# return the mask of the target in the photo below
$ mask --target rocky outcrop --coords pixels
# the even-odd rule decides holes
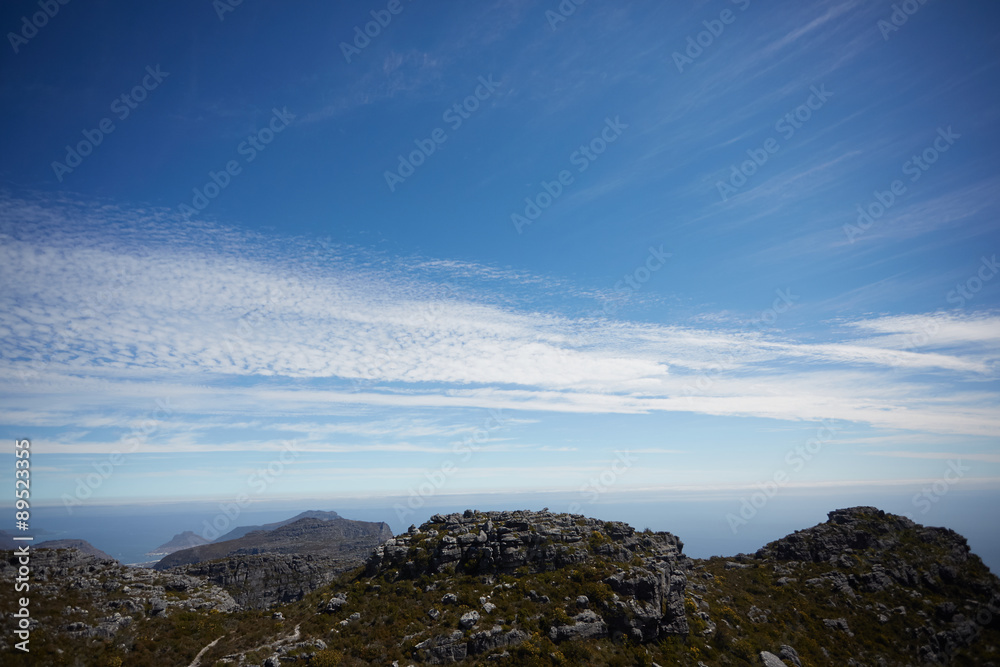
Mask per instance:
[[[794,533],[760,548],[753,557],[742,555],[724,569],[761,569],[773,573],[775,586],[797,589],[804,595],[817,597],[834,614],[818,617],[830,644],[841,644],[875,623],[882,627],[902,625],[907,643],[920,647],[916,659],[946,665],[957,652],[972,645],[984,631],[1000,625],[1000,581],[989,573],[978,557],[972,554],[965,538],[950,529],[921,526],[907,518],[886,513],[874,507],[863,506],[830,511],[827,522]],[[745,616],[752,623],[769,623],[768,612],[753,605]],[[779,657],[789,664],[800,664],[798,657],[789,646]],[[855,664],[868,664],[860,656]],[[888,660],[883,654],[873,659]],[[936,601],[943,597],[951,598],[945,602]]]
[[[638,533],[626,523],[589,519],[579,515],[551,513],[547,511],[481,512],[469,510],[461,514],[435,515],[426,523],[377,547],[366,564],[365,576],[414,578],[458,573],[486,577],[516,573],[523,575],[556,572],[585,564],[601,563],[613,570],[601,582],[610,593],[608,598],[579,613],[567,623],[553,625],[548,633],[555,642],[594,637],[627,637],[634,642],[650,642],[666,636],[687,634],[688,626],[684,608],[685,575],[679,561],[683,560],[681,541],[670,533]],[[462,650],[447,636],[429,640],[425,647],[438,660],[457,659]],[[539,604],[549,604],[549,598],[529,593]],[[577,604],[592,605],[585,595]]]

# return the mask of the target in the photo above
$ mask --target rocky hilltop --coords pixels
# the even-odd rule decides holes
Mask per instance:
[[[1000,666],[1000,582],[953,530],[926,527],[868,506],[831,511],[828,521],[763,546],[756,553],[706,559],[687,558],[680,540],[670,533],[640,532],[623,523],[541,511],[480,512],[440,515],[376,546],[348,572],[336,575],[316,556],[287,553],[240,554],[165,571],[140,570],[72,551],[33,551],[31,659],[13,652],[11,637],[5,636],[0,658],[3,665],[182,665],[242,667],[457,664],[462,665],[612,665],[621,666],[910,667],[921,665]],[[242,606],[213,581],[241,590],[266,589],[269,581],[284,579],[289,595]],[[0,577],[11,585],[17,571],[16,558],[9,552],[0,564]],[[5,634],[14,629],[11,613],[6,614]]]
[[[477,512],[469,510],[462,514],[435,515],[429,522],[379,546],[366,564],[365,576],[390,580],[427,578],[458,573],[494,580],[499,575],[538,575],[549,572],[572,571],[582,585],[559,623],[550,624],[548,635],[555,642],[588,637],[626,638],[635,642],[648,642],[664,636],[686,634],[688,629],[684,611],[685,576],[680,565],[682,542],[670,533],[638,533],[628,524],[548,512]],[[493,644],[448,633],[420,643],[429,659],[458,658],[484,651]],[[503,600],[517,597],[510,586],[482,590],[484,598]],[[526,597],[543,603],[525,608],[529,615],[551,601],[551,596],[535,590]],[[527,630],[517,628],[504,634],[506,644],[529,637]],[[479,624],[479,610],[471,609],[465,617],[468,628]],[[504,615],[483,624],[500,627],[512,622]],[[491,616],[499,609],[495,601],[483,609]]]

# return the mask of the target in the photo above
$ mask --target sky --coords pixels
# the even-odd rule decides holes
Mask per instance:
[[[751,500],[799,490],[905,489],[916,515],[954,489],[1000,491],[1000,225],[1000,125],[1000,6],[974,1],[632,2],[503,0],[465,4],[397,0],[366,3],[52,2],[4,2],[0,55],[0,423],[14,470],[13,440],[31,439],[32,502],[73,509],[98,504],[393,496],[416,507],[457,494],[565,493],[583,514],[597,499],[676,493]]]

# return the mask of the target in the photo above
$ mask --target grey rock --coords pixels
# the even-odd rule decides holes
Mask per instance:
[[[762,651],[760,654],[762,664],[766,667],[788,667],[779,657],[772,653],[767,651]]]
[[[788,645],[781,645],[778,655],[783,661],[792,663],[796,667],[803,667],[800,659],[795,649]]]
[[[480,619],[480,615],[477,611],[473,610],[463,614],[460,618],[459,622],[461,627],[467,629],[476,625]]]
[[[574,625],[553,626],[549,632],[550,639],[555,642],[596,637],[603,637],[608,635],[608,626],[601,617],[591,610],[587,610],[573,617]]]
[[[845,632],[849,636],[854,636],[850,629],[845,618],[838,618],[836,619],[823,619],[823,624],[829,628]]]

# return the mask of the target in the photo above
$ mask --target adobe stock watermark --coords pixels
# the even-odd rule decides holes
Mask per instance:
[[[237,159],[230,159],[219,172],[208,171],[208,181],[200,188],[196,187],[192,189],[193,194],[191,202],[179,204],[178,211],[189,221],[191,216],[201,212],[231,184],[233,178],[242,173],[243,165],[253,162],[282,131],[286,129],[295,116],[284,107],[281,111],[273,107],[271,118],[267,124],[248,136],[236,148],[236,153],[243,157],[243,164]]]
[[[955,304],[958,308],[962,308],[982,290],[986,283],[993,279],[1000,270],[995,254],[988,258],[983,256],[978,270],[971,276],[964,281],[956,284],[955,289],[948,292],[946,299],[948,303]]]
[[[947,302],[961,309],[979,293],[990,280],[1000,272],[1000,267],[995,254],[991,257],[981,256],[980,266],[970,277],[956,284],[955,289],[949,291],[945,296]],[[920,348],[928,344],[940,332],[940,322],[938,318],[921,318],[917,320],[919,326],[918,330],[907,333],[904,338],[904,345],[897,350],[887,351],[882,358],[883,363],[891,367],[893,371],[898,371],[902,364],[902,357],[892,352],[915,352]]]
[[[230,502],[219,504],[219,512],[211,521],[204,519],[201,537],[209,541],[213,541],[230,530],[243,511],[252,504],[255,498],[260,496],[285,472],[285,468],[295,462],[301,454],[295,440],[282,441],[282,448],[280,454],[265,466],[256,470],[247,477],[246,484],[249,488],[249,492],[241,492]]]
[[[560,24],[568,20],[568,18],[575,14],[577,8],[586,3],[586,0],[562,0],[555,10],[549,9],[545,13],[545,17],[552,30],[555,31]]]
[[[876,24],[885,41],[888,41],[892,34],[899,31],[908,21],[913,15],[917,13],[929,0],[903,0],[903,2],[893,4],[891,13],[888,19],[879,19]]]
[[[958,483],[973,468],[963,464],[961,459],[948,460],[946,469],[940,478],[929,485],[922,488],[920,492],[914,495],[911,500],[913,507],[918,510],[921,515],[925,515],[932,509],[933,505],[937,503],[948,493],[952,486]],[[906,517],[915,521],[915,515],[908,513]]]
[[[568,169],[559,171],[553,181],[549,182],[542,180],[541,189],[536,195],[525,198],[525,207],[522,213],[512,213],[510,219],[518,234],[522,234],[525,227],[534,223],[564,192],[566,188],[574,183],[573,173]],[[577,173],[583,173],[606,151],[609,146],[618,140],[623,132],[629,125],[620,121],[620,116],[616,116],[613,120],[609,117],[605,119],[605,124],[601,131],[587,143],[580,146],[569,155],[569,163],[576,167]]]
[[[212,5],[221,23],[225,20],[226,14],[233,12],[243,3],[243,0],[213,0]]]
[[[117,128],[111,117],[105,117],[98,122],[96,128],[81,130],[83,138],[74,145],[65,145],[66,154],[63,161],[53,161],[51,165],[58,182],[62,182],[65,175],[72,173],[76,168],[80,166],[85,158],[92,154],[95,148],[102,144],[106,136],[112,133]],[[148,65],[145,69],[146,74],[131,90],[120,95],[110,103],[109,111],[121,121],[126,120],[131,114],[171,73],[160,71],[160,64],[154,67]]]
[[[357,391],[374,384],[381,377],[386,377],[401,370],[401,360],[408,351],[417,348],[417,341],[411,332],[406,332],[402,335],[393,338],[390,344],[381,349],[378,353],[365,358],[358,377],[352,378],[352,391]],[[422,304],[419,311],[418,326],[430,325],[438,319],[443,311],[445,302],[455,296],[456,288],[447,282],[438,286],[439,293],[433,299]]]
[[[628,302],[639,289],[650,280],[653,275],[665,266],[672,254],[664,252],[664,247],[662,243],[658,248],[650,246],[646,259],[614,284],[615,298],[603,299],[602,309],[589,312],[590,317],[611,316],[621,307]]]
[[[438,150],[450,137],[443,127],[436,127],[427,138],[414,140],[415,149],[406,154],[399,154],[397,168],[393,171],[385,170],[384,177],[390,192],[395,192],[397,186],[403,183]],[[441,117],[443,122],[447,123],[453,133],[481,107],[482,103],[490,99],[502,82],[494,81],[491,73],[488,77],[478,77],[479,84],[472,93],[461,101],[453,104],[444,110]]]
[[[705,29],[693,35],[688,35],[684,52],[674,51],[672,57],[679,73],[683,74],[685,66],[691,65],[711,47],[724,32],[727,26],[731,25],[735,22],[738,15],[728,8],[721,11],[717,19],[703,20],[702,24]],[[730,0],[730,2],[738,7],[741,12],[749,8],[751,0]]]
[[[598,499],[618,482],[620,477],[629,471],[635,464],[635,455],[627,451],[615,451],[615,457],[607,468],[597,476],[584,483],[579,489],[582,503],[590,505],[595,503]],[[577,515],[584,505],[575,501],[569,505],[569,513]]]
[[[22,16],[19,32],[8,32],[7,37],[15,54],[19,53],[20,48],[25,45],[38,34],[39,30],[45,27],[59,12],[62,6],[67,5],[71,0],[39,0],[38,5],[40,11],[34,13],[29,17],[28,15]]]
[[[705,372],[701,373],[694,383],[687,383],[683,389],[686,402],[691,406],[697,393],[707,391],[714,383],[714,378],[721,374],[738,366],[737,360],[745,351],[747,343],[741,340],[725,357],[717,355],[713,358],[713,362]],[[758,332],[765,328],[774,324],[781,315],[789,311],[801,297],[792,293],[790,288],[774,290],[777,296],[772,303],[771,307],[762,311],[753,319],[739,329],[738,333],[742,335],[754,331]]]
[[[835,425],[837,420],[825,419],[817,430],[815,436],[789,450],[783,460],[790,470],[780,469],[775,471],[771,479],[754,485],[758,490],[746,497],[740,498],[740,507],[737,514],[727,513],[725,518],[733,534],[737,534],[740,527],[747,525],[770,500],[778,494],[779,490],[790,483],[792,475],[801,471],[805,466],[822,452],[823,447],[833,439],[840,427]]]
[[[94,472],[76,478],[76,487],[73,494],[63,493],[61,499],[68,514],[72,515],[74,506],[82,505],[84,501],[90,498],[112,475],[117,467],[124,463],[126,454],[135,453],[149,438],[161,428],[161,424],[172,416],[175,411],[168,398],[156,400],[156,408],[150,412],[148,417],[133,424],[131,432],[121,437],[120,444],[125,451],[116,448],[102,461],[92,463]]]
[[[891,209],[900,197],[907,193],[908,187],[902,179],[894,179],[886,191],[874,190],[873,195],[874,200],[865,205],[858,204],[856,224],[844,224],[843,229],[848,241],[852,244],[867,231]],[[947,128],[937,128],[937,136],[930,145],[904,162],[901,167],[903,175],[908,176],[911,183],[917,182],[956,142],[962,136],[952,131],[952,125]]]
[[[353,57],[361,54],[372,42],[376,38],[389,26],[395,16],[399,15],[405,8],[401,0],[389,0],[385,9],[377,10],[371,10],[370,14],[373,19],[361,25],[355,25],[353,39],[351,43],[343,41],[339,45],[346,62],[350,65]]]
[[[469,436],[453,445],[454,458],[447,459],[437,469],[423,473],[425,480],[416,487],[409,487],[409,497],[405,503],[396,503],[392,507],[401,522],[428,503],[427,502],[445,487],[448,481],[461,470],[455,459],[466,463],[487,444],[493,432],[505,428],[509,419],[502,414],[502,409],[490,409],[488,418]]]
[[[746,154],[750,159],[731,166],[731,172],[727,181],[717,181],[716,187],[723,203],[736,194],[738,190],[747,184],[750,178],[774,156],[782,147],[777,138],[772,136],[765,140],[759,148],[747,149]],[[813,117],[814,112],[819,111],[833,95],[822,83],[818,88],[814,85],[810,87],[810,94],[804,102],[779,118],[774,125],[774,129],[787,142]]]
[[[971,631],[963,637],[964,643],[949,641],[937,651],[932,651],[927,655],[922,649],[919,656],[924,664],[953,665],[954,654],[965,646],[970,646],[976,642],[983,631],[993,623],[995,614],[1000,614],[1000,596],[991,596],[989,603],[979,603],[974,616],[967,614],[966,618],[971,624]]]

